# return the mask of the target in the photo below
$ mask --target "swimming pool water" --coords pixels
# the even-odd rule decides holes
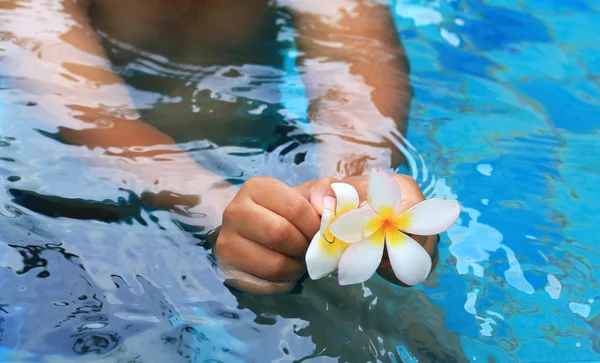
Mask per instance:
[[[406,138],[398,136],[397,145],[408,158],[408,169],[429,196],[456,197],[464,206],[459,221],[442,237],[439,266],[426,285],[413,289],[397,288],[375,277],[362,286],[338,287],[335,278],[304,282],[301,293],[274,297],[251,296],[227,290],[211,267],[201,239],[165,212],[144,210],[135,194],[119,191],[84,168],[59,144],[38,131],[50,129],[34,111],[27,94],[12,86],[10,75],[0,73],[0,176],[3,180],[0,216],[0,361],[141,361],[145,362],[174,361],[362,361],[450,362],[454,361],[549,362],[600,361],[600,254],[597,247],[600,194],[596,190],[600,182],[600,39],[600,4],[591,0],[395,1],[390,5],[411,65],[410,79],[415,90]],[[289,71],[279,84],[290,117],[303,121],[306,104],[293,64],[294,50],[289,49]],[[293,153],[274,161],[261,159],[248,149],[223,149],[215,154],[231,165],[247,161],[293,173]],[[81,198],[109,212],[95,219],[73,218],[69,206],[82,207]],[[155,95],[138,92],[138,101],[153,107]],[[63,211],[50,207],[61,197]],[[189,147],[203,150],[200,142]],[[80,158],[95,156],[91,150]],[[0,48],[11,46],[3,39]]]

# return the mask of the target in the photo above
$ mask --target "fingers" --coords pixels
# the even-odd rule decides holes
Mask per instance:
[[[296,281],[276,282],[268,281],[249,274],[231,267],[224,266],[221,271],[226,274],[225,284],[239,290],[251,293],[263,295],[284,294],[292,291],[296,284]]]
[[[284,218],[295,226],[307,239],[311,239],[319,227],[320,221],[319,216],[308,200],[295,190],[277,179],[265,177],[257,177],[248,179],[244,184],[239,193],[247,193],[256,204],[260,205],[278,215]]]
[[[311,204],[318,214],[322,215],[323,208],[326,207],[331,209],[335,209],[335,195],[330,185],[337,182],[349,184],[357,190],[360,204],[363,204],[368,198],[368,188],[369,180],[368,176],[354,176],[352,177],[347,177],[341,180],[333,177],[326,177],[305,183],[295,188],[299,193],[309,200]],[[426,200],[420,188],[414,179],[410,176],[398,174],[393,174],[392,176],[398,184],[401,190],[402,196],[402,211],[406,210],[424,200]]]
[[[241,290],[262,293],[282,293],[290,291],[306,270],[302,260],[313,236],[319,230],[320,218],[324,207],[335,209],[335,195],[331,187],[338,179],[331,177],[318,179],[293,188],[273,178],[265,177],[254,177],[245,182],[238,194],[225,210],[223,216],[223,224],[215,245],[215,254],[227,276],[226,283]],[[421,190],[413,178],[403,175],[393,175],[401,190],[403,197],[403,211],[417,204],[425,199]],[[357,191],[362,202],[367,201],[368,176],[346,178],[340,181],[352,185]],[[429,239],[423,236],[411,236],[425,247],[434,260],[437,249],[437,238]],[[395,279],[389,260],[385,256],[379,269],[383,277]]]
[[[275,251],[267,247],[238,235],[231,236],[220,236],[215,249],[215,253],[220,263],[231,268],[242,271],[259,278],[273,282],[283,282],[296,281],[303,274],[305,269],[302,262]]]
[[[402,200],[409,201],[416,204],[426,199],[425,198],[421,189],[414,179],[411,176],[399,174],[394,174],[392,176],[398,184],[401,190],[402,196],[403,194]]]
[[[282,216],[275,213],[260,205],[252,203],[234,202],[227,207],[224,213],[223,218],[224,223],[236,223],[235,228],[238,234],[251,241],[256,241],[272,250],[282,253],[288,256],[300,259],[304,256],[309,244],[309,239],[299,230],[295,226]]]
[[[249,179],[244,185],[223,213],[223,223],[215,245],[214,252],[221,269],[227,276],[225,282],[229,285],[244,291],[268,294],[286,292],[292,290],[297,280],[304,274],[305,268],[302,258],[305,254],[310,240],[319,229],[320,218],[307,199],[296,190],[273,178],[259,177]]]
[[[349,184],[353,186],[356,190],[359,196],[359,201],[361,204],[366,201],[367,201],[368,197],[367,193],[369,180],[368,176],[355,176],[351,177],[348,177],[341,180],[341,182]]]
[[[336,178],[332,177],[325,177],[317,180],[312,186],[310,190],[310,194],[309,199],[311,204],[318,214],[322,215],[324,207],[333,210],[334,210],[336,204],[335,195],[330,185],[340,181]]]

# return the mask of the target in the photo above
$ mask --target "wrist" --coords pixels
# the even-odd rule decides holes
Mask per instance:
[[[119,186],[127,189],[140,196],[142,203],[149,209],[168,210],[182,216],[197,217],[209,217],[220,224],[223,211],[236,194],[238,189],[233,185],[223,180],[223,178],[204,169],[194,160],[182,151],[158,156],[164,160],[158,161],[153,157],[118,158],[114,156],[105,156],[95,160],[95,166],[107,167],[113,170],[117,169],[127,174],[118,173],[120,177],[113,179]]]
[[[209,236],[207,235],[216,232],[215,237],[218,236],[218,230],[222,223],[224,210],[234,197],[239,190],[231,184],[224,182],[220,182],[202,189],[199,186],[192,189],[183,187],[174,192],[175,187],[165,189],[159,192],[146,192],[142,193],[142,199],[144,203],[152,209],[157,209],[170,211],[175,219],[184,224],[190,226],[202,235]]]

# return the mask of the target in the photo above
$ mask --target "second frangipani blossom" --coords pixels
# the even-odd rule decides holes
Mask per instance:
[[[340,285],[346,285],[364,282],[374,274],[380,264],[385,246],[395,275],[403,283],[412,286],[423,282],[429,274],[432,266],[432,259],[424,248],[405,233],[427,236],[442,233],[455,223],[460,213],[460,205],[457,201],[441,198],[426,200],[400,214],[401,194],[399,186],[390,175],[382,171],[375,169],[370,172],[368,191],[368,204],[371,209],[363,208],[352,210],[340,216],[329,227],[329,232],[337,238],[350,244],[340,258],[338,266],[338,277]]]

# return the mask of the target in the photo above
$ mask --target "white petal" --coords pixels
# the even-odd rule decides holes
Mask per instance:
[[[333,242],[335,238],[334,237],[328,230],[328,228],[332,222],[334,218],[334,211],[333,211],[329,209],[325,208],[322,215],[321,220],[320,231],[321,237],[327,241],[328,242]]]
[[[339,216],[351,210],[357,209],[359,202],[359,198],[358,194],[356,190],[353,186],[345,183],[334,183],[330,185],[336,196],[336,210],[335,215]]]
[[[310,244],[305,257],[307,269],[310,278],[314,280],[319,279],[328,275],[335,271],[343,252],[348,245],[338,241],[331,243],[327,242],[322,238],[320,233],[316,233]]]
[[[432,265],[432,261],[430,256],[424,248],[417,242],[400,231],[390,228],[386,233],[386,246],[390,262],[395,275],[401,281],[407,285],[413,286],[424,282],[430,273]]]
[[[419,203],[396,218],[395,227],[407,233],[418,235],[433,235],[441,233],[447,230],[455,223],[459,216],[461,209],[459,201],[442,198],[434,198]]]
[[[391,218],[398,215],[401,201],[401,195],[400,188],[394,179],[387,173],[376,169],[372,169],[369,177],[368,196],[368,200],[371,207],[381,216],[385,218]]]
[[[335,219],[329,227],[329,232],[342,241],[349,243],[353,243],[361,241],[370,236],[382,226],[383,220],[373,211],[366,209],[357,209],[348,212]]]
[[[349,285],[363,282],[369,279],[376,271],[381,261],[384,248],[384,233],[382,227],[368,238],[356,243],[350,245],[343,254],[339,262],[338,271],[338,279],[340,285]]]

